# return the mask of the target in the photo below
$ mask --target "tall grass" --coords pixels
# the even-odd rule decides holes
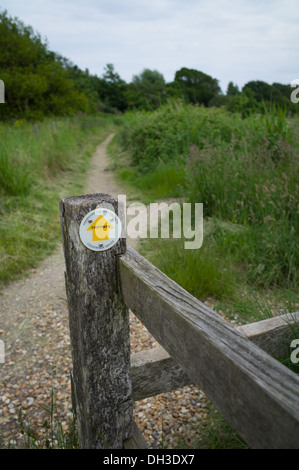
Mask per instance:
[[[264,115],[253,115],[243,120],[239,114],[232,114],[220,109],[186,106],[173,102],[152,113],[129,114],[123,127],[119,142],[122,149],[131,156],[130,166],[124,170],[129,180],[143,188],[145,193],[154,197],[182,197],[193,203],[202,201],[205,217],[217,218],[230,224],[240,225],[244,229],[235,232],[224,228],[218,230],[216,245],[218,249],[238,267],[242,269],[250,283],[264,287],[277,286],[294,287],[298,284],[299,252],[296,248],[298,239],[299,213],[298,207],[299,189],[298,177],[299,163],[298,155],[299,143],[284,111],[278,108],[266,109]],[[168,174],[173,175],[173,169],[177,169],[179,177],[166,179]],[[160,189],[164,174],[164,186]]]
[[[4,192],[9,195],[24,195],[28,193],[32,184],[32,179],[30,173],[30,168],[28,159],[24,156],[20,155],[18,151],[11,152],[8,144],[4,144],[0,149],[0,166],[1,170],[0,175],[0,184]]]
[[[53,250],[60,236],[59,207],[59,197],[80,193],[83,189],[84,177],[90,157],[96,146],[108,133],[109,119],[82,116],[77,120],[58,119],[54,125],[49,119],[38,124],[38,135],[31,124],[21,121],[11,125],[0,125],[0,254],[1,258],[0,273],[0,286],[24,274],[28,268],[33,267],[47,254]]]

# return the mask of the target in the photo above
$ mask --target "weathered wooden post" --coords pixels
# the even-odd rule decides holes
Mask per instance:
[[[39,137],[39,130],[38,125],[36,122],[33,126],[33,127],[36,137]]]
[[[123,447],[123,441],[131,436],[133,417],[133,404],[131,396],[130,363],[129,312],[123,301],[118,281],[118,256],[126,251],[126,238],[120,238],[112,247],[102,251],[94,251],[83,244],[80,237],[80,224],[89,212],[101,208],[111,209],[122,220],[124,214],[118,214],[117,201],[105,194],[88,194],[86,195],[62,198],[60,202],[62,232],[66,267],[65,275],[69,314],[69,320],[73,365],[73,393],[75,397],[80,448],[104,448],[115,449]],[[90,229],[96,228],[95,243],[104,246],[99,240],[102,228],[96,227],[99,223],[95,215],[92,221],[88,216],[85,229],[89,228],[90,222],[95,224]]]
[[[51,125],[53,133],[56,134],[57,134],[57,129],[56,122],[54,121],[52,121]]]

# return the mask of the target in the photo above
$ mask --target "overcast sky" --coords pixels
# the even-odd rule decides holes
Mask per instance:
[[[139,74],[145,68],[160,71],[167,82],[173,81],[176,71],[183,67],[199,70],[219,80],[220,87],[225,93],[229,80],[241,87],[250,80],[261,80],[271,83],[276,82],[288,84],[294,79],[299,78],[299,0],[293,0],[83,0],[53,0],[49,1],[33,0],[0,0],[1,10],[6,9],[11,16],[16,16],[26,24],[31,26],[48,41],[49,49],[59,53],[83,69],[89,68],[90,73],[102,76],[106,63],[112,63],[115,69],[126,82],[130,82],[133,75]]]

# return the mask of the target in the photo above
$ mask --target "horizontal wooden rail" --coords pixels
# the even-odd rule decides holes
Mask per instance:
[[[286,314],[237,327],[239,331],[245,334],[248,338],[262,349],[275,357],[283,357],[287,351],[287,346],[290,342],[295,331],[298,331],[299,319],[299,312]]]
[[[152,349],[139,352],[131,355],[131,377],[133,390],[131,395],[135,401],[139,400],[176,389],[192,383],[192,381],[178,365],[170,355],[161,347],[157,347]],[[299,326],[299,312],[295,312],[236,327],[240,331],[246,335],[248,339],[252,341],[265,351],[275,357],[282,357],[286,354],[287,348],[292,338],[292,331]]]
[[[216,313],[191,295],[147,261],[130,247],[126,253],[119,257],[119,268],[122,293],[125,303],[195,384],[199,386],[240,436],[253,448],[299,448],[299,377],[276,360],[247,338],[245,334],[233,327]]]
[[[136,401],[170,391],[182,387],[191,383],[191,379],[185,373],[162,347],[158,347],[149,350],[145,350],[131,355],[131,377],[133,390],[132,391],[132,398]]]

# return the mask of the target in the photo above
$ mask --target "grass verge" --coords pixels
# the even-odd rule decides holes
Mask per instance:
[[[0,129],[0,160],[1,164],[0,173],[0,255],[1,259],[0,274],[0,288],[4,287],[8,282],[24,276],[30,268],[36,267],[41,260],[52,252],[61,236],[60,229],[59,201],[62,196],[69,196],[81,193],[84,187],[85,175],[91,157],[97,145],[108,135],[112,120],[82,117],[78,120],[61,120],[57,122],[54,129],[50,121],[40,122],[38,137],[33,131],[30,125],[26,123]]]

